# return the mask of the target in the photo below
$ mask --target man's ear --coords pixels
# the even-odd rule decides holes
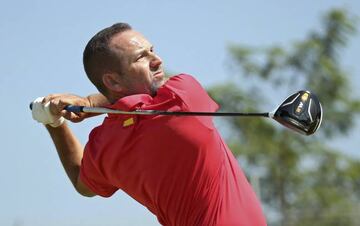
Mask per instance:
[[[116,73],[107,73],[103,75],[102,79],[103,83],[106,87],[109,90],[113,92],[119,93],[123,91],[123,85],[122,87],[120,76]]]

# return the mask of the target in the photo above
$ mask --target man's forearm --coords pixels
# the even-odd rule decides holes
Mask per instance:
[[[111,104],[107,98],[103,95],[100,93],[96,93],[98,94],[93,94],[86,97],[84,98],[87,99],[89,105],[87,106],[92,107],[104,107]],[[103,114],[101,113],[82,113],[84,118],[88,118],[99,115]]]
[[[64,123],[62,125],[56,128],[46,125],[46,127],[54,143],[58,153],[59,157],[64,168],[68,176],[75,188],[76,188],[78,176],[79,174],[83,152],[83,147],[67,125],[68,124]]]
[[[90,107],[103,107],[107,105],[111,104],[109,100],[103,95],[99,93],[97,94],[93,94],[86,97],[89,101],[90,105]]]

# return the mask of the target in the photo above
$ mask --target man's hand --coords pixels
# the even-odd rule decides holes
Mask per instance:
[[[49,125],[53,127],[58,127],[63,124],[65,119],[60,115],[53,115],[50,111],[50,103],[48,102],[44,104],[43,103],[44,97],[40,97],[35,99],[32,103],[32,115],[33,119],[45,125]]]
[[[90,116],[89,114],[85,113],[79,113],[69,112],[63,109],[68,105],[73,105],[91,107],[91,102],[89,98],[87,97],[81,97],[76,95],[70,94],[52,94],[45,97],[42,102],[45,105],[49,104],[50,113],[55,116],[62,117],[63,117],[73,122],[79,122]]]
[[[40,97],[34,100],[32,104],[32,113],[33,119],[45,125],[49,125],[53,127],[57,127],[63,124],[65,118],[73,122],[79,122],[88,117],[86,113],[75,113],[64,110],[67,105],[92,106],[89,98],[80,97],[75,95],[69,94],[52,94],[45,97]]]
[[[65,118],[73,122],[80,122],[86,118],[94,116],[99,114],[87,113],[77,113],[69,112],[63,109],[68,105],[73,105],[91,107],[102,107],[110,104],[106,97],[101,94],[96,94],[90,95],[86,97],[81,97],[76,95],[70,94],[52,94],[42,98],[37,98],[33,103],[33,108],[32,113],[35,120],[46,125],[48,124],[54,127],[56,127],[62,124]],[[61,120],[58,122],[54,121]]]

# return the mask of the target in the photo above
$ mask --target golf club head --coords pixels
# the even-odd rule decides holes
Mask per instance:
[[[311,135],[317,131],[321,124],[323,114],[321,104],[319,100],[315,94],[308,91],[298,91],[298,92],[290,96],[272,113],[270,117],[271,117],[283,125],[295,131],[305,135]]]

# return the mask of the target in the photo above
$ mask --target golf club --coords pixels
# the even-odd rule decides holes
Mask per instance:
[[[271,118],[288,128],[304,135],[310,135],[316,132],[321,124],[323,114],[321,105],[317,96],[309,91],[305,91],[301,90],[289,96],[278,108],[271,112],[257,113],[227,112],[174,112],[154,110],[138,110],[129,112],[100,107],[90,107],[69,105],[65,107],[65,110],[76,113],[84,112],[85,113],[100,113],[115,114],[138,115],[161,115],[184,116],[230,116],[253,117],[266,117]],[[32,109],[32,104],[30,104],[30,109]]]

